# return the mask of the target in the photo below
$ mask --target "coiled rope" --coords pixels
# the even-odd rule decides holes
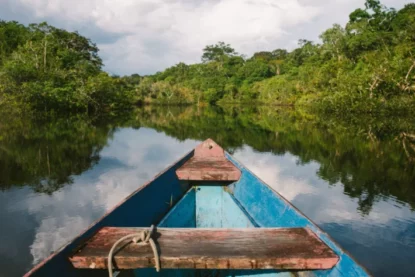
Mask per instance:
[[[155,262],[156,271],[159,272],[160,270],[160,262],[159,255],[157,249],[157,247],[152,237],[151,237],[155,228],[153,224],[150,229],[151,230],[144,230],[140,233],[136,234],[130,234],[123,237],[114,243],[108,255],[108,269],[109,277],[113,277],[113,262],[112,264],[113,256],[114,252],[117,246],[122,242],[128,239],[130,239],[129,243],[133,242],[137,243],[141,241],[148,244],[149,243],[153,251]]]

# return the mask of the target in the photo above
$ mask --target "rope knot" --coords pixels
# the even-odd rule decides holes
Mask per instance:
[[[141,241],[147,244],[150,240],[153,232],[153,229],[149,231],[147,230],[142,231],[139,235],[136,236],[131,240],[135,243],[139,243]]]
[[[118,244],[127,239],[130,239],[129,243],[130,242],[139,243],[137,242],[141,241],[147,244],[149,243],[150,244],[153,251],[155,262],[156,271],[159,272],[160,270],[160,260],[156,245],[152,236],[153,233],[155,228],[153,224],[150,229],[151,230],[144,230],[140,233],[138,235],[136,234],[130,234],[123,237],[117,241],[115,242],[110,251],[108,257],[108,268],[109,276],[112,277],[113,275],[112,266],[113,266],[112,262],[113,256],[114,251]]]

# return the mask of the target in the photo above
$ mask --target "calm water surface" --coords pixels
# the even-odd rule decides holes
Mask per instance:
[[[15,115],[3,115],[0,119],[0,276],[20,276],[80,232],[142,184],[208,137],[213,138],[256,174],[298,207],[376,276],[415,276],[415,151],[415,125],[413,119],[398,118],[378,119],[323,119],[296,111],[261,108],[190,108],[145,107],[124,118],[87,118],[79,116],[49,119],[22,118]]]

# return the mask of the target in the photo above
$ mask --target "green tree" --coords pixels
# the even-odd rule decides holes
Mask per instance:
[[[228,57],[239,55],[238,54],[230,45],[223,42],[218,42],[218,43],[214,45],[210,45],[206,46],[203,50],[202,61],[205,62],[210,62],[212,61],[223,62],[227,56]]]
[[[15,21],[8,22],[0,20],[0,67],[6,59],[10,56],[12,52],[24,43],[27,39],[29,32],[28,28],[21,24]]]
[[[320,35],[320,39],[323,41],[322,50],[322,54],[328,54],[331,58],[335,58],[339,60],[340,61],[342,57],[345,50],[346,36],[346,32],[344,28],[337,24],[336,23],[333,27],[327,30]]]
[[[133,102],[131,91],[133,90],[132,83],[128,85],[124,79],[110,77],[101,71],[102,61],[98,54],[98,47],[88,39],[75,32],[70,32],[50,26],[46,23],[34,24],[25,27],[14,22],[4,23],[3,21],[0,25],[0,36],[6,39],[0,42],[1,57],[7,57],[2,59],[2,65],[0,69],[0,95],[15,99],[20,102],[26,103],[33,109],[46,111],[55,110],[59,111],[68,110],[93,111],[117,109],[130,106]]]

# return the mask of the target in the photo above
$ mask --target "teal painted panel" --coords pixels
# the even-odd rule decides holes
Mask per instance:
[[[258,277],[296,277],[290,272],[281,272],[274,270],[219,270],[197,269],[183,269],[179,270],[175,269],[163,269],[158,273],[153,269],[143,269],[141,270],[134,270],[134,277],[139,277],[143,276],[156,277],[234,277],[238,276],[249,277],[253,276]],[[118,277],[131,277],[131,275],[124,275],[126,276],[120,274]]]
[[[133,271],[134,275],[132,276],[137,277],[141,277],[145,276],[152,277],[183,277],[208,276],[215,276],[213,275],[201,275],[197,274],[197,270],[193,269],[161,269],[161,271],[159,272],[155,272],[157,271],[153,268],[147,268],[143,269],[138,269]],[[132,277],[131,275],[125,276],[117,276],[120,277]]]
[[[170,211],[161,221],[158,225],[158,227],[181,228],[196,228],[196,204],[195,189],[191,188],[184,196]]]
[[[235,202],[229,193],[226,191],[224,186],[216,185],[205,185],[203,186],[199,186],[195,188],[196,192],[196,226],[199,228],[244,228],[255,227],[254,223],[250,221],[249,217],[245,214]]]

